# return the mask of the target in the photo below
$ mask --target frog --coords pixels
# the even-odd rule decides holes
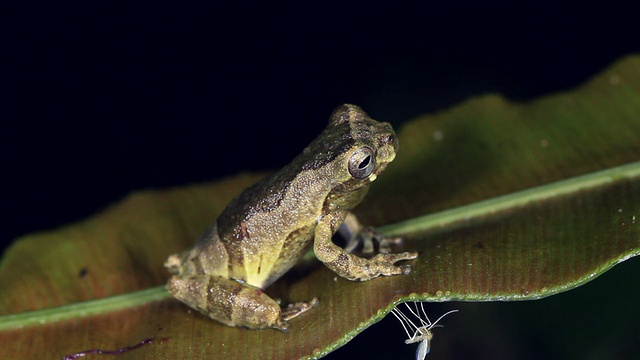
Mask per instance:
[[[312,248],[316,258],[340,277],[354,281],[367,281],[380,276],[407,275],[411,270],[410,264],[396,265],[397,262],[414,259],[419,255],[415,252],[392,253],[384,251],[367,258],[346,250],[333,242],[332,237],[345,224],[358,228],[363,228],[351,210],[363,200],[371,184],[395,158],[398,148],[398,140],[391,124],[371,119],[358,105],[344,104],[333,111],[326,129],[286,166],[249,187],[231,201],[213,223],[189,250],[168,257],[165,266],[172,275],[166,284],[170,295],[203,314],[228,326],[250,329],[275,329],[287,331],[290,321],[315,307],[319,299],[292,303],[285,307],[265,293],[265,289],[293,267],[304,254]],[[348,247],[353,248],[350,238]]]

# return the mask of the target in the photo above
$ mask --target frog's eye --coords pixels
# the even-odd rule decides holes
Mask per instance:
[[[373,171],[375,167],[375,159],[373,150],[371,148],[364,146],[359,149],[350,157],[348,167],[349,173],[355,178],[359,180],[364,179],[370,175]]]

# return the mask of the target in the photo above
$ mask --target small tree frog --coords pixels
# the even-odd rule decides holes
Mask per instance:
[[[363,199],[370,185],[394,158],[398,147],[398,140],[390,124],[372,120],[360,107],[345,104],[334,111],[325,130],[287,166],[246,189],[227,206],[212,225],[190,250],[169,257],[165,265],[173,275],[168,282],[167,287],[172,296],[206,315],[227,325],[256,329],[272,328],[286,330],[289,320],[311,309],[318,302],[315,298],[310,301],[292,304],[284,308],[262,291],[289,270],[313,244],[316,257],[337,274],[350,280],[366,281],[379,276],[387,276],[410,273],[410,267],[394,265],[399,261],[417,258],[416,252],[380,253],[369,259],[361,258],[332,243],[332,235],[337,231],[348,215],[352,223],[354,218],[349,212]]]

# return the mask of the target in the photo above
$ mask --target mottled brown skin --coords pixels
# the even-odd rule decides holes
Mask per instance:
[[[417,258],[417,253],[379,254],[370,259],[358,257],[333,244],[331,239],[349,213],[364,197],[370,184],[394,158],[398,147],[397,137],[389,124],[373,120],[356,105],[343,105],[335,110],[326,129],[297,157],[283,169],[248,188],[230,203],[215,222],[190,250],[170,256],[165,265],[174,274],[166,285],[173,296],[193,308],[227,325],[256,329],[273,328],[283,330],[287,329],[287,321],[311,309],[318,302],[315,298],[308,302],[292,304],[284,309],[262,291],[291,268],[313,244],[316,257],[337,274],[347,279],[365,281],[376,277],[410,273],[410,267],[393,265],[399,261]]]

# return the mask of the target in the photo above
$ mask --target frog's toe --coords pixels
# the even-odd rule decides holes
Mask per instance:
[[[406,275],[410,274],[412,270],[410,265],[403,265],[399,266],[394,266],[394,273],[391,275]]]
[[[389,265],[385,270],[381,272],[381,275],[387,276],[402,275],[406,275],[410,273],[411,271],[411,266],[409,265],[400,265],[402,266]]]
[[[282,310],[280,318],[284,323],[310,310],[318,304],[318,298],[314,298],[307,302],[303,302],[293,303],[289,304],[286,308]]]
[[[401,272],[400,274],[405,275],[406,275],[410,274],[412,270],[410,265],[401,265],[403,266],[398,266]]]
[[[386,254],[387,254],[391,253],[393,245],[394,246],[399,246],[403,243],[403,238],[401,237],[385,237],[384,239],[379,242],[379,253]]]
[[[374,263],[379,275],[387,276],[398,275],[405,275],[410,273],[411,269],[410,265],[404,265],[398,266],[394,264],[399,261],[415,259],[417,257],[417,253],[413,252],[404,252],[406,253],[390,254],[379,254],[372,259],[373,263]]]
[[[273,328],[284,332],[288,331],[289,327],[289,324],[285,321],[281,319],[280,319],[270,326]]]
[[[418,257],[418,253],[416,252],[404,252],[402,253],[396,255],[398,255],[402,258],[397,261],[402,260],[410,260],[415,259]]]
[[[391,264],[395,263],[399,261],[407,260],[411,260],[417,258],[418,254],[417,252],[402,252],[404,253],[386,254],[380,254],[375,257],[379,257],[385,262],[387,262]]]

